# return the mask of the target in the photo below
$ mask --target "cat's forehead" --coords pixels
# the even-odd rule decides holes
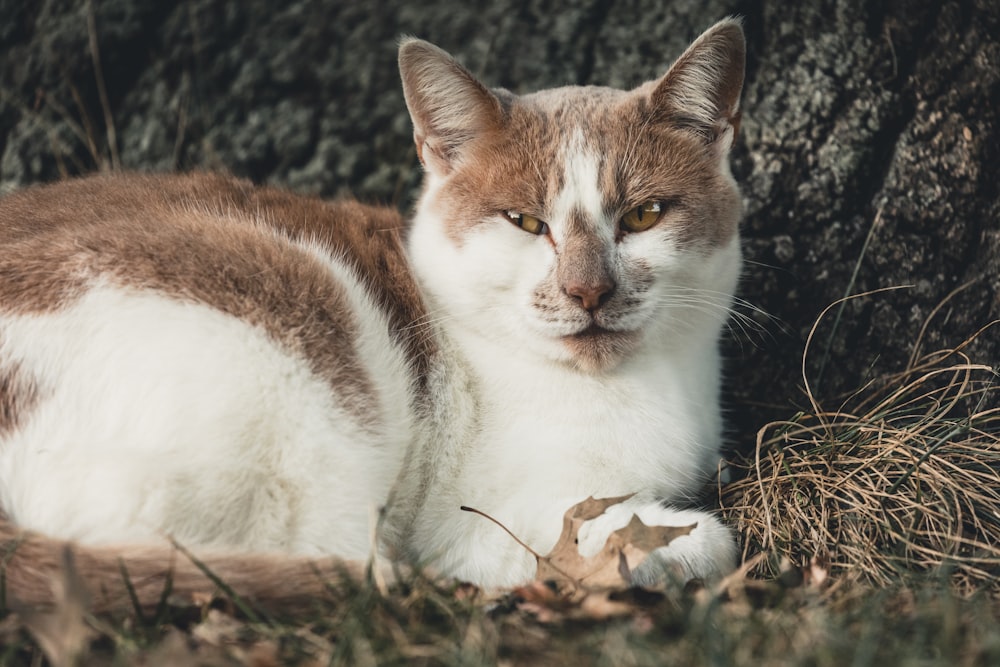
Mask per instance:
[[[583,116],[596,113],[601,114],[634,97],[634,92],[599,86],[565,86],[538,91],[523,95],[518,98],[522,103],[532,105],[541,110],[555,115],[576,114]]]
[[[633,116],[639,104],[634,93],[599,86],[567,86],[532,93],[512,98],[511,113],[516,122],[550,125],[556,135],[565,137],[578,131],[599,134],[621,128],[627,117]]]
[[[632,195],[640,197],[659,193],[646,192],[647,185],[672,179],[672,172],[698,170],[705,152],[697,139],[662,122],[652,122],[654,115],[645,90],[626,91],[594,86],[567,86],[519,96],[506,93],[503,97],[507,113],[503,128],[485,138],[474,158],[465,163],[465,168],[475,172],[471,182],[487,186],[491,192],[508,191],[518,199],[526,199],[537,205],[550,203],[562,190],[570,176],[580,178],[581,165],[596,165],[586,171],[596,171],[592,187],[600,189],[610,207],[614,208],[616,198]]]
[[[475,206],[478,214],[471,219],[488,219],[501,210],[514,210],[544,219],[557,237],[570,228],[580,229],[597,224],[612,228],[623,211],[649,200],[675,199],[683,196],[690,209],[715,208],[714,200],[730,203],[731,183],[720,177],[719,163],[696,135],[674,126],[656,113],[646,88],[628,91],[592,86],[569,86],[518,96],[502,91],[497,95],[506,110],[504,125],[478,142],[450,179],[442,196],[451,197],[463,211]],[[686,236],[703,236],[707,232],[721,240],[729,237],[732,225],[725,224],[718,229],[684,229]],[[476,226],[465,214],[457,224],[456,234]],[[586,218],[592,225],[569,224]]]

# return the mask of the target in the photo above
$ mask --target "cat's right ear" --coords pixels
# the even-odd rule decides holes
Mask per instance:
[[[484,132],[499,128],[502,121],[502,110],[499,100],[467,70],[445,51],[425,41],[413,38],[404,38],[399,47],[399,65],[405,99],[414,127],[414,138],[419,159],[427,170],[442,176],[450,172],[467,142]]]
[[[704,32],[677,60],[663,77],[656,84],[651,96],[652,105],[660,117],[679,127],[692,132],[717,149],[720,155],[727,153],[738,131],[740,119],[740,99],[745,73],[746,45],[740,19],[729,18],[719,22]]]

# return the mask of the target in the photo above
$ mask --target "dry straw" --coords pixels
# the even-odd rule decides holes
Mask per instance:
[[[995,335],[996,327],[988,326],[958,347],[918,357],[919,340],[906,370],[870,383],[831,410],[821,406],[806,383],[811,409],[785,421],[768,424],[758,434],[755,452],[736,463],[739,480],[720,489],[720,501],[728,520],[742,531],[745,558],[759,552],[767,554],[758,573],[772,577],[789,564],[802,568],[817,560],[828,564],[832,581],[841,584],[860,582],[882,586],[929,573],[948,577],[960,594],[983,589],[1000,590],[1000,385],[995,369],[971,362],[964,351],[978,335]]]

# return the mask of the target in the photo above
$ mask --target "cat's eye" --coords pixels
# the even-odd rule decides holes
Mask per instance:
[[[652,227],[661,217],[666,207],[663,202],[650,200],[645,202],[640,205],[629,210],[622,216],[620,223],[623,230],[630,232],[639,232],[644,231]]]
[[[504,214],[513,224],[530,233],[537,235],[542,235],[548,233],[548,225],[534,216],[513,211],[508,211]]]

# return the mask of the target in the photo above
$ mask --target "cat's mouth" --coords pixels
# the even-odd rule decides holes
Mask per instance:
[[[634,349],[640,337],[637,331],[615,331],[602,327],[595,323],[592,323],[585,328],[578,332],[563,337],[563,342],[572,352],[577,364],[586,370],[605,370],[617,364]]]
[[[597,325],[596,323],[592,323],[581,331],[570,335],[569,338],[581,339],[585,339],[607,334],[612,334],[616,333]]]

